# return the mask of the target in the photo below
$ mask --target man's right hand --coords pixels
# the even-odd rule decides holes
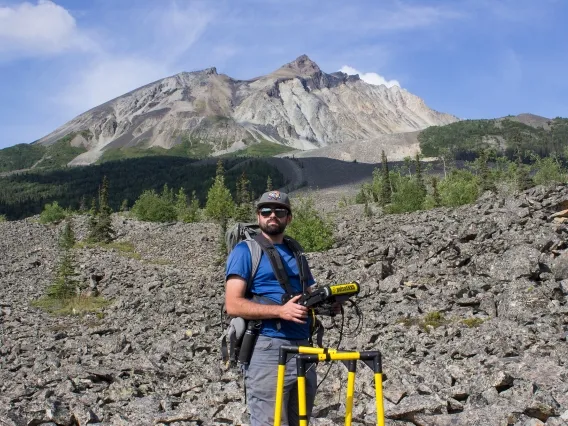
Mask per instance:
[[[305,324],[308,314],[308,309],[304,306],[300,305],[296,303],[302,295],[301,294],[295,296],[289,300],[285,305],[279,306],[279,310],[278,315],[280,319],[290,321],[301,324]]]

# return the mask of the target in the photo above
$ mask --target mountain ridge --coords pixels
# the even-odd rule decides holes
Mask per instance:
[[[73,132],[83,134],[72,141],[73,146],[84,146],[88,151],[71,161],[70,165],[90,164],[98,160],[105,150],[129,147],[160,147],[168,149],[185,141],[194,144],[209,144],[214,155],[233,152],[262,141],[267,141],[301,149],[311,149],[337,143],[368,139],[378,135],[418,130],[434,125],[446,124],[458,121],[457,117],[435,111],[427,107],[422,99],[399,87],[374,86],[364,82],[358,77],[339,72],[329,74],[324,72],[307,55],[303,55],[267,75],[248,80],[238,80],[217,72],[214,67],[192,72],[184,72],[150,83],[86,111],[36,142],[41,145],[49,145]]]

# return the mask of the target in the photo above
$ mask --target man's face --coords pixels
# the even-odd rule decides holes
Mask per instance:
[[[265,205],[257,211],[258,222],[261,230],[268,235],[278,235],[283,233],[286,227],[291,220],[291,213],[284,207],[277,205]]]

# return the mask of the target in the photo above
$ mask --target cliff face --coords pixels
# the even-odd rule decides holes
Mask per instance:
[[[88,164],[97,160],[105,149],[128,147],[158,147],[168,148],[186,141],[211,144],[213,154],[236,151],[263,139],[301,149],[311,149],[339,143],[370,139],[381,135],[419,130],[432,125],[442,125],[457,121],[456,117],[435,111],[427,107],[422,99],[398,87],[374,86],[340,72],[329,74],[322,72],[316,64],[304,55],[268,75],[246,81],[236,80],[217,72],[215,68],[189,73],[181,73],[149,84],[85,112],[37,142],[48,145],[73,132],[81,133],[83,140],[74,142],[88,147],[88,151],[73,160],[71,164]]]

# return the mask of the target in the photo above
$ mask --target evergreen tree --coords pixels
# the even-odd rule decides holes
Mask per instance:
[[[266,190],[264,191],[268,192],[273,190],[273,186],[271,177],[272,176],[268,175],[266,185]]]
[[[79,208],[79,212],[82,213],[86,213],[87,211],[87,200],[85,195],[83,195],[80,200]]]
[[[112,226],[111,214],[112,210],[108,203],[108,180],[106,176],[104,176],[101,188],[99,192],[99,208],[95,215],[92,215],[91,220],[91,227],[88,240],[92,242],[98,242],[109,243],[114,237],[115,232]]]
[[[411,178],[412,176],[411,165],[412,161],[411,157],[407,156],[403,159],[404,164],[404,168],[408,171],[408,174]]]
[[[175,197],[173,189],[169,189],[168,185],[169,184],[165,183],[162,192],[161,197],[165,200],[167,204],[174,204]]]
[[[415,177],[419,187],[425,197],[427,192],[422,171],[422,167],[420,161],[420,155],[417,151],[415,158]]]
[[[233,215],[235,209],[235,205],[229,190],[225,185],[224,170],[223,164],[221,160],[218,160],[216,176],[213,184],[208,192],[205,210],[206,215],[210,218],[224,225],[228,219]]]
[[[481,191],[495,191],[496,188],[491,178],[491,172],[488,165],[488,160],[489,156],[487,150],[482,150],[478,159],[479,176],[480,188]]]
[[[237,206],[235,212],[235,220],[244,222],[252,220],[252,215],[251,194],[249,188],[250,182],[246,176],[246,173],[243,171],[237,182],[236,186],[237,192]]]
[[[516,150],[517,158],[516,180],[517,190],[523,191],[533,186],[533,182],[530,176],[530,172],[529,167],[522,163],[522,156],[519,148]]]
[[[128,199],[124,199],[121,204],[120,211],[123,212],[127,212],[129,208],[128,201]]]
[[[69,250],[74,246],[75,242],[75,235],[71,223],[70,219],[67,219],[64,227],[59,236],[59,246],[64,250]]]
[[[76,273],[74,261],[72,253],[70,250],[65,250],[58,266],[56,281],[47,289],[47,297],[52,299],[63,300],[69,299],[75,295],[79,286],[79,282],[76,278],[78,274]]]
[[[188,212],[188,205],[187,196],[183,187],[181,187],[178,192],[176,196],[175,207],[177,214],[178,220],[183,221],[186,216]]]
[[[391,202],[392,191],[390,179],[390,175],[388,167],[388,160],[384,150],[381,153],[381,169],[382,173],[381,180],[381,185],[380,204],[383,206]]]
[[[193,189],[191,198],[188,209],[187,208],[187,213],[186,217],[183,218],[184,222],[197,222],[199,219],[199,214],[200,204],[195,189],[194,191]]]
[[[432,176],[431,182],[432,188],[432,196],[434,203],[434,207],[438,207],[442,205],[442,201],[438,188],[438,180],[436,176]]]

